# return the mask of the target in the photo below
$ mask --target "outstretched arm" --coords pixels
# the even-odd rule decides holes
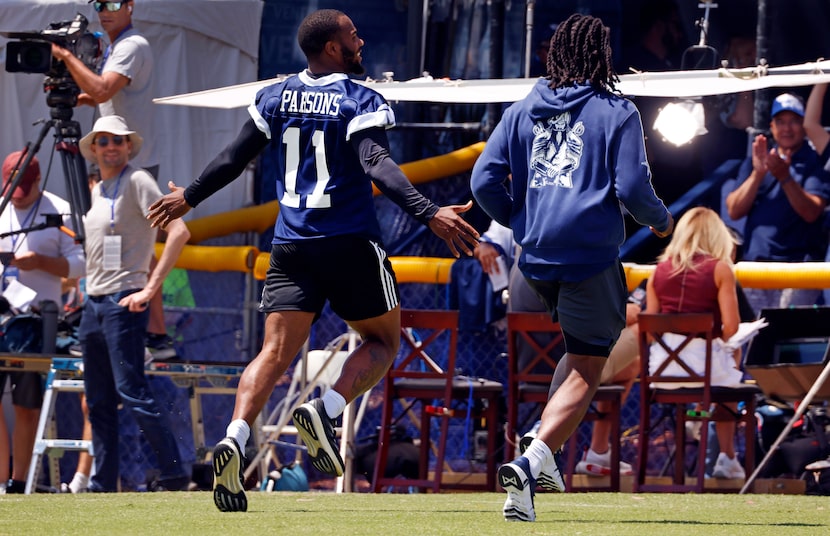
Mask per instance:
[[[164,229],[174,219],[181,217],[204,200],[234,180],[241,174],[245,167],[270,141],[256,126],[252,119],[247,119],[236,139],[232,142],[207,166],[198,179],[186,188],[178,187],[171,181],[168,185],[172,191],[150,206],[148,217],[152,226]]]
[[[364,170],[383,193],[410,215],[426,225],[438,236],[443,239],[455,257],[460,257],[459,249],[468,255],[472,255],[479,236],[478,232],[459,215],[472,207],[471,201],[464,205],[453,205],[438,207],[414,188],[402,171],[389,154],[387,138],[384,129],[372,128],[352,134],[351,142],[358,154]]]

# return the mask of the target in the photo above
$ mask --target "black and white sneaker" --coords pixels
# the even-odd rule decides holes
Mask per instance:
[[[243,457],[236,440],[230,437],[226,437],[215,446],[213,452],[213,460],[214,482],[213,489],[214,503],[220,511],[226,512],[247,511],[247,502],[243,482]]]
[[[534,494],[535,482],[531,474],[528,458],[520,457],[511,462],[503,465],[498,470],[498,484],[506,491],[508,495],[503,508],[503,514],[506,521],[518,521],[531,522],[535,521]]]
[[[565,492],[566,486],[559,468],[562,466],[561,455],[561,451],[557,450],[553,455],[553,459],[548,461],[541,469],[540,473],[537,479],[537,485],[542,489],[548,491],[561,493]],[[520,455],[524,453],[527,449],[535,437],[535,435],[526,434],[520,439],[519,444]]]
[[[177,353],[172,338],[166,334],[156,334],[148,332],[145,337],[145,348],[152,356],[151,360],[160,361],[171,359],[177,357]]]
[[[344,472],[344,463],[340,455],[335,439],[335,432],[333,422],[327,415],[322,399],[317,398],[299,406],[293,413],[294,424],[307,448],[311,463],[317,470],[332,476],[342,476]]]

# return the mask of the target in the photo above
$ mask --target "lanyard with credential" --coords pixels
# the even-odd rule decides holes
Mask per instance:
[[[110,234],[114,234],[114,217],[115,209],[114,209],[116,201],[120,187],[120,183],[127,168],[127,166],[125,166],[120,173],[117,179],[113,195],[110,197],[105,186],[102,181],[100,185],[101,192],[104,198],[110,201],[111,212],[110,225]]]
[[[107,47],[103,56],[101,60],[98,74],[101,74],[114,45],[117,40],[127,32],[133,28],[132,24],[128,24],[116,37]]]
[[[103,257],[102,261],[103,269],[109,271],[117,271],[121,270],[121,261],[122,249],[121,236],[116,234],[114,222],[115,210],[116,201],[120,187],[120,183],[127,168],[126,165],[119,174],[112,197],[110,197],[102,181],[100,184],[101,193],[103,197],[109,199],[111,211],[110,224],[110,232],[103,237]]]
[[[29,224],[32,219],[34,214],[38,208],[40,203],[40,198],[33,205],[20,224],[20,229],[25,229]],[[17,244],[19,236],[18,234],[14,234],[10,236],[12,245],[11,252],[17,252]],[[9,213],[10,225],[10,231],[11,229],[11,225],[12,215],[10,209]]]

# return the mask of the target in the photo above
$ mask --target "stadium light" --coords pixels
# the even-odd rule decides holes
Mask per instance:
[[[660,110],[653,126],[656,131],[662,135],[665,140],[677,146],[683,145],[690,142],[695,136],[706,134],[704,109],[702,102],[698,99],[687,99],[687,100],[671,102]],[[698,6],[704,9],[704,16],[695,23],[700,29],[700,38],[699,43],[688,48],[684,51],[681,61],[681,70],[709,69],[714,68],[717,62],[718,53],[715,49],[707,44],[710,9],[718,6],[712,0],[705,0]]]
[[[653,126],[655,130],[661,134],[665,140],[677,146],[683,145],[690,142],[697,135],[706,134],[704,110],[702,102],[694,100],[684,100],[686,101],[671,102],[660,110]]]

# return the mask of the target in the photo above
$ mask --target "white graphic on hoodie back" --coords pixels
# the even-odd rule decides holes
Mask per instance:
[[[584,125],[580,120],[572,128],[570,124],[570,112],[565,112],[559,115],[546,120],[536,122],[533,128],[534,136],[530,161],[530,167],[533,173],[529,186],[531,188],[541,188],[548,185],[569,188],[573,188],[572,175],[579,166],[584,146],[582,138],[584,131]]]

